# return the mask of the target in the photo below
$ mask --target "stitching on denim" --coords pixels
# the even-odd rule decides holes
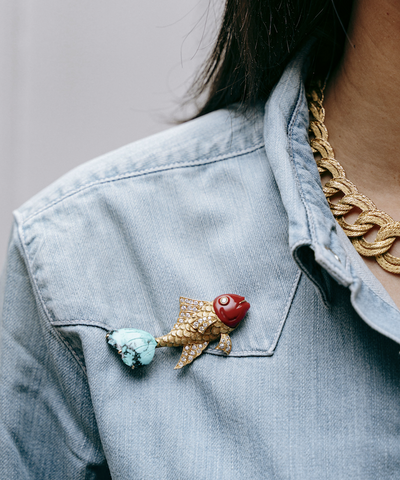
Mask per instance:
[[[294,281],[289,295],[289,299],[285,307],[284,313],[282,319],[279,324],[277,332],[274,338],[270,347],[269,352],[273,353],[274,352],[281,334],[292,304],[294,299],[294,297],[298,287],[302,273],[300,269],[297,273]]]
[[[270,352],[265,350],[248,350],[244,351],[232,352],[227,356],[227,355],[214,349],[210,350],[206,350],[202,353],[218,356],[223,356],[224,358],[245,357],[245,356],[250,357],[250,356],[255,357],[269,357],[273,355],[274,354]]]
[[[59,327],[76,326],[85,326],[98,328],[102,329],[106,331],[109,331],[113,328],[103,323],[90,320],[85,320],[73,319],[75,320],[63,321],[55,321],[51,322],[55,328]],[[231,352],[230,356],[243,356],[244,354],[248,355],[257,356],[272,356],[274,351],[268,350],[249,350],[237,352]],[[224,356],[225,354],[221,352],[212,350],[210,352],[208,350],[203,353],[212,353],[216,355]],[[293,297],[293,286],[289,298]]]
[[[104,330],[108,331],[113,328],[101,322],[99,322],[90,320],[86,320],[82,319],[83,320],[71,319],[73,320],[63,321],[52,321],[51,324],[55,327],[81,326],[91,326],[100,328]]]
[[[113,328],[103,323],[90,320],[85,320],[73,319],[75,320],[61,321],[55,321],[51,322],[55,328],[59,327],[74,326],[85,326],[98,328],[102,329],[106,331],[109,331]],[[248,351],[231,352],[230,356],[240,356],[244,354],[253,354],[254,356],[259,355],[271,356],[273,354],[268,350],[246,350]],[[220,355],[224,356],[225,354],[219,351],[215,351],[215,355]],[[211,353],[215,350],[208,351],[208,350],[203,353]]]
[[[39,288],[32,270],[32,266],[31,266],[28,253],[25,247],[25,240],[22,228],[18,228],[18,234],[20,238],[21,245],[25,255],[28,270],[30,274],[31,278],[39,299],[41,305],[50,325],[52,326],[52,318],[50,313],[45,303]],[[60,335],[58,331],[54,328],[52,328],[51,331],[64,345],[69,351],[80,367],[87,378],[87,374],[85,366],[80,361],[79,357],[70,345],[66,343],[64,339]]]
[[[104,323],[88,320],[73,320],[69,321],[53,321],[52,324],[55,328],[59,327],[72,326],[85,326],[99,328],[108,331],[112,328]],[[230,357],[252,356],[272,356],[273,352],[270,350],[244,350],[246,351],[231,352]],[[203,352],[215,355],[224,356],[226,355],[219,351],[213,349],[209,351],[207,350]]]
[[[310,240],[308,238],[304,238],[297,241],[292,247],[292,252],[294,252],[298,247],[305,246],[310,246]]]
[[[22,221],[22,225],[41,213],[68,198],[82,191],[94,186],[106,183],[110,183],[115,181],[142,176],[149,174],[180,168],[186,168],[196,166],[211,164],[220,161],[226,160],[253,152],[263,148],[265,144],[262,143],[247,149],[234,152],[232,152],[226,155],[221,155],[201,160],[197,160],[189,162],[177,162],[165,165],[136,171],[127,173],[113,177],[101,179],[83,185],[77,189],[69,192],[60,198],[48,204],[42,208],[34,212]]]
[[[292,167],[299,193],[300,193],[300,197],[306,212],[308,221],[308,225],[311,232],[311,235],[315,242],[315,230],[314,225],[312,220],[312,216],[305,201],[303,191],[301,187],[301,183],[298,177],[297,171],[294,165],[295,163],[293,151],[293,128],[299,112],[301,101],[303,89],[302,85],[301,85],[296,103],[295,109],[288,125],[288,134],[290,150],[290,155]]]

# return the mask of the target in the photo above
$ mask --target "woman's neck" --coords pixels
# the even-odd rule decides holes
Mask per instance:
[[[356,0],[349,33],[352,45],[348,44],[341,65],[327,86],[325,102],[326,116],[326,123],[336,158],[344,166],[348,178],[357,186],[360,191],[371,198],[380,209],[384,210],[396,219],[400,221],[400,43],[400,3],[396,0]]]
[[[335,156],[345,169],[347,178],[355,184],[360,192],[369,197],[379,209],[385,211],[396,220],[400,220],[400,17],[400,3],[396,0],[356,0],[349,33],[352,45],[348,44],[341,64],[333,77],[328,83],[324,104],[326,112],[326,124],[329,134],[329,140],[335,152]],[[387,272],[380,267],[374,258],[363,257],[364,262],[381,282],[400,309],[400,276]],[[396,240],[389,253],[400,257],[400,242]],[[365,238],[372,242],[377,230],[368,233]],[[359,214],[353,212],[346,220],[351,223]]]

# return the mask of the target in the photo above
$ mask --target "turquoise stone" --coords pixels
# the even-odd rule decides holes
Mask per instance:
[[[153,359],[157,343],[153,336],[147,332],[141,330],[130,328],[125,328],[109,332],[106,336],[107,342],[119,352],[124,363],[130,367],[134,368],[136,366],[148,365]]]

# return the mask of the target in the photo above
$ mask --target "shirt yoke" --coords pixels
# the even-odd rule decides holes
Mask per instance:
[[[263,146],[263,121],[264,105],[259,105],[246,115],[241,114],[236,107],[217,111],[132,143],[87,162],[72,170],[33,197],[13,213],[20,224],[21,224],[77,193],[100,184],[177,168],[187,167],[216,162],[251,152]]]

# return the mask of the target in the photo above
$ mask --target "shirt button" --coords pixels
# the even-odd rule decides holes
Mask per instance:
[[[331,252],[335,258],[335,259],[341,263],[341,260],[340,259],[329,247],[325,246],[325,249]]]

